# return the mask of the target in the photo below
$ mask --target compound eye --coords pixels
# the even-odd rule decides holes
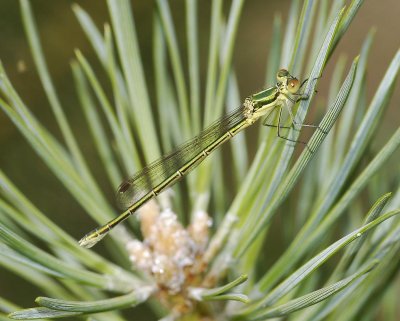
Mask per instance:
[[[293,94],[298,92],[297,91],[299,90],[300,84],[299,80],[295,78],[288,81],[288,83],[287,88],[289,92]]]
[[[285,69],[280,69],[277,74],[277,79],[280,80],[278,79],[283,78],[289,76],[289,72]]]

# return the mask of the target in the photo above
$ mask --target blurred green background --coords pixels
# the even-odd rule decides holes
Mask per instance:
[[[109,20],[105,1],[33,0],[32,4],[43,47],[49,68],[63,105],[84,153],[106,195],[113,202],[114,190],[107,185],[80,108],[77,103],[69,62],[74,56],[73,48],[79,48],[100,71],[93,53],[71,9],[72,3],[77,3],[87,11],[100,27]],[[0,167],[29,198],[45,213],[78,240],[94,223],[86,216],[82,208],[78,205],[26,143],[15,127],[4,114],[0,112]],[[400,8],[400,0],[366,0],[329,63],[318,88],[317,101],[326,97],[332,69],[340,54],[346,54],[349,63],[358,54],[367,33],[372,27],[376,28],[375,40],[372,46],[368,68],[368,100],[369,102],[391,59],[399,48],[400,42],[398,27]],[[0,57],[14,85],[32,111],[57,137],[61,138],[31,59],[20,17],[18,0],[0,0]],[[285,22],[291,1],[280,1],[250,0],[245,3],[237,37],[234,58],[242,98],[264,87],[265,68],[274,13],[280,12]],[[149,89],[152,90],[153,77],[152,58],[152,20],[155,4],[151,1],[133,1],[132,5]],[[22,306],[32,306],[34,298],[42,293],[20,280],[11,273],[0,268],[0,295]],[[209,1],[199,1],[201,5],[199,20],[200,50],[199,54],[202,64],[202,75],[204,79],[208,52],[210,9]],[[380,132],[375,144],[385,140],[390,132],[399,126],[400,112],[400,87],[398,83],[384,119],[384,131]],[[185,50],[184,1],[170,1],[182,50]],[[226,1],[226,13],[231,2]],[[297,75],[301,80],[307,75]],[[394,167],[398,169],[398,158]]]

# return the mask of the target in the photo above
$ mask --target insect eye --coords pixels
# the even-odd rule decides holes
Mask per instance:
[[[299,90],[300,84],[298,80],[299,79],[293,78],[295,79],[291,79],[288,83],[287,88],[289,92],[293,94],[294,93],[295,93]]]
[[[278,71],[277,76],[278,80],[280,78],[286,77],[290,74],[289,73],[287,70],[283,69],[282,69]]]

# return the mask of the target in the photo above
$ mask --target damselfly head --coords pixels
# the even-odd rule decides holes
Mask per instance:
[[[277,76],[278,84],[288,88],[286,89],[292,94],[296,93],[299,90],[300,86],[299,80],[295,77],[294,77],[285,69],[281,69],[277,72]]]

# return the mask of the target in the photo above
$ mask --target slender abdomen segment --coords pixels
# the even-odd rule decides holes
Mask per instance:
[[[196,167],[199,163],[218,147],[231,138],[237,133],[252,123],[253,122],[246,118],[219,137],[206,148],[200,152],[193,158],[180,168],[172,175],[153,188],[153,189],[142,197],[119,216],[101,227],[92,231],[79,241],[80,245],[86,247],[91,247],[103,238],[107,233],[110,230],[136,212],[138,209],[152,198],[160,194],[164,190],[175,183],[186,175],[190,171]],[[118,191],[122,193],[126,191],[130,188],[131,184],[130,182],[125,182],[120,187]]]

